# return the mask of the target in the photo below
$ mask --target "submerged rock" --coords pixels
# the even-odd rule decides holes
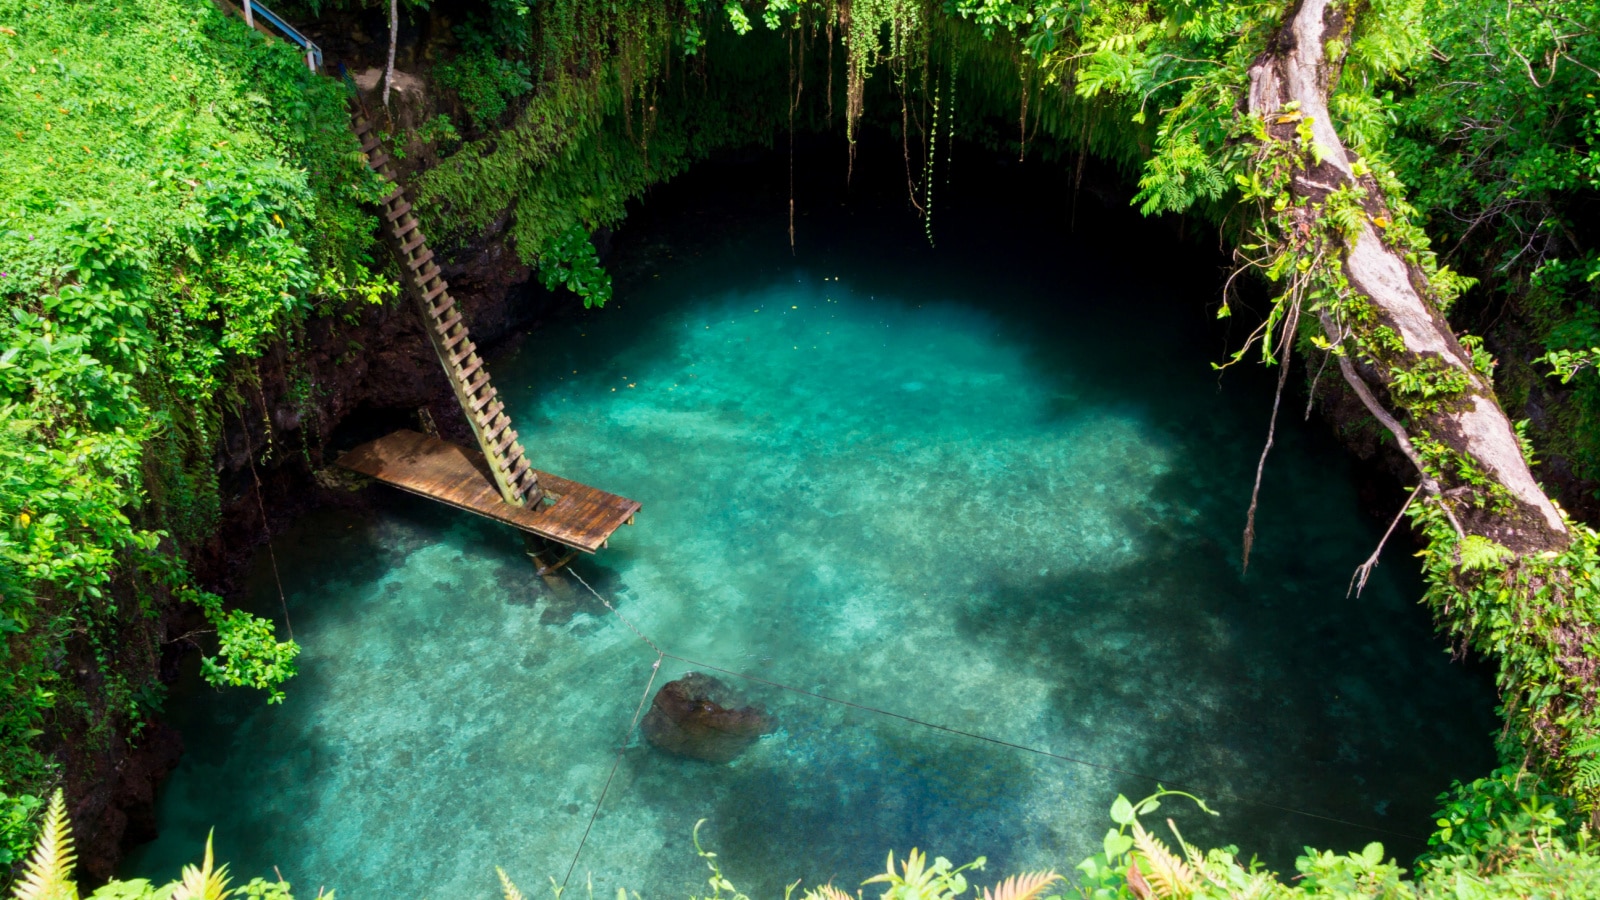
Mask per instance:
[[[761,736],[774,730],[775,720],[758,706],[739,706],[739,701],[726,686],[716,678],[692,671],[680,679],[668,683],[659,690],[641,726],[646,740],[659,749],[681,756],[718,763],[729,762]]]

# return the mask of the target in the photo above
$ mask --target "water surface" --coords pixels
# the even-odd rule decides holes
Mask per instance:
[[[918,847],[962,861],[986,853],[991,873],[1073,865],[1097,847],[1115,794],[1145,795],[1156,777],[1204,792],[1224,816],[1175,815],[1188,837],[1240,846],[1284,867],[1305,843],[1351,850],[1378,838],[1405,860],[1428,829],[1434,793],[1491,765],[1492,696],[1482,679],[1450,663],[1416,602],[1421,587],[1401,545],[1358,599],[1345,596],[1350,572],[1373,548],[1382,526],[1361,510],[1353,467],[1290,396],[1263,492],[1257,549],[1247,576],[1239,568],[1239,532],[1272,392],[1261,372],[1213,373],[1229,338],[1210,317],[1218,271],[1160,231],[1105,212],[1069,235],[1058,205],[996,202],[1023,192],[1003,174],[950,201],[934,251],[893,199],[813,193],[794,254],[774,217],[767,168],[727,166],[667,191],[619,237],[614,307],[547,325],[491,367],[539,467],[641,500],[645,511],[577,572],[670,653],[763,679],[733,684],[775,714],[781,727],[727,767],[662,756],[626,730],[646,691],[689,667],[665,660],[571,581],[555,590],[532,578],[515,535],[489,523],[376,487],[371,511],[314,514],[275,542],[302,660],[285,705],[265,708],[256,697],[202,691],[179,712],[190,750],[161,800],[162,838],[129,860],[130,873],[169,876],[216,825],[218,851],[240,874],[279,870],[303,892],[336,887],[343,897],[491,895],[500,864],[532,895],[565,877],[587,829],[573,889],[685,897],[706,874],[690,843],[695,821],[737,885],[773,897],[793,878],[851,886],[880,868],[885,852]],[[874,711],[886,711],[1044,752],[982,742]],[[258,597],[277,596],[263,568]]]

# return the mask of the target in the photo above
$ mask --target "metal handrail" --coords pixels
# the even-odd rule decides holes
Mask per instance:
[[[323,63],[323,55],[321,49],[300,32],[266,7],[255,0],[242,0],[248,9],[259,15],[279,30],[291,41],[305,49],[308,66],[314,71],[320,71]]]

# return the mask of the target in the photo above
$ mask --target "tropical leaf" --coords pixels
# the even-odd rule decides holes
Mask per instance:
[[[34,850],[13,890],[14,900],[78,900],[78,891],[70,876],[75,857],[69,821],[66,814],[63,791],[58,788],[51,797]]]
[[[1136,859],[1129,861],[1126,873],[1126,881],[1128,886],[1138,900],[1154,900],[1155,894],[1152,888],[1144,878]]]
[[[848,894],[830,883],[814,889],[806,894],[808,898],[816,898],[816,900],[856,900]]]
[[[1194,869],[1171,852],[1160,839],[1149,833],[1136,821],[1133,826],[1135,847],[1139,856],[1147,863],[1145,876],[1156,897],[1166,900],[1187,897],[1199,887],[1199,879]]]
[[[504,896],[504,900],[524,900],[523,895],[514,883],[508,876],[502,868],[497,866],[496,871],[502,887]]]
[[[984,900],[1034,900],[1045,888],[1062,877],[1053,871],[1043,871],[1013,876],[1004,880],[992,890],[985,888],[983,892]]]
[[[184,866],[181,878],[169,900],[225,900],[233,892],[226,888],[229,880],[227,863],[219,867],[214,867],[213,845],[212,834],[208,833],[202,864],[199,868],[192,865]]]

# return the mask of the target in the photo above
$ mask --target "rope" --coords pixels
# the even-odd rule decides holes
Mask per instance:
[[[286,599],[273,547],[270,525],[262,500],[262,485],[254,465],[253,452],[246,452],[255,485],[255,494],[263,525],[267,547],[285,621],[287,633],[290,641],[294,640]]]
[[[668,653],[647,636],[628,619],[624,616],[577,572],[573,566],[569,565],[566,569],[594,596],[632,632],[661,656],[677,659],[681,658]]]
[[[619,743],[613,765],[595,805],[557,896],[564,892],[573,873],[614,778],[619,768],[629,739],[639,722],[643,708],[650,696],[650,691],[654,681],[659,672],[662,659],[666,654],[660,652],[652,667],[652,673],[646,685],[630,724]]]
[[[699,661],[665,651],[625,617],[584,579],[572,566],[566,569],[638,637],[658,653],[657,668],[663,658],[672,659],[693,667],[707,669],[737,678],[832,703],[908,722],[925,728],[1090,768],[1144,780],[1200,795],[1208,794],[1241,803],[1426,844],[1427,838],[1366,823],[1361,823],[1261,800],[1243,797],[1227,791],[1217,791],[1160,778],[1113,765],[1092,761],[923,720],[907,715],[835,697]]]

